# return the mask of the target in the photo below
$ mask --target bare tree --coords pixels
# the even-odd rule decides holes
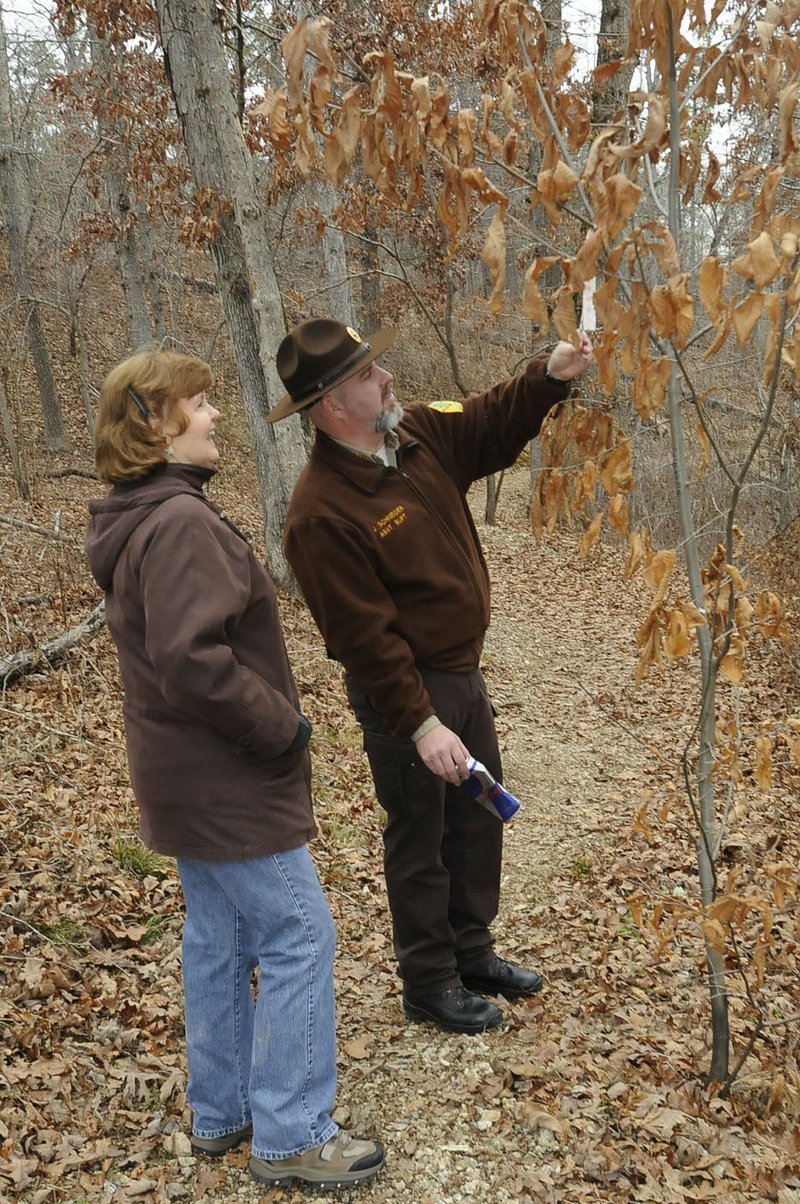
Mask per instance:
[[[31,490],[23,459],[16,440],[13,423],[8,404],[7,395],[3,378],[0,373],[0,422],[10,454],[14,479],[20,499],[29,500],[31,496]]]
[[[214,0],[156,0],[167,71],[181,122],[195,186],[214,198],[216,228],[211,243],[223,307],[232,340],[254,450],[258,483],[264,512],[267,562],[275,580],[288,584],[290,577],[282,549],[282,530],[292,486],[306,458],[299,418],[293,418],[272,427],[263,421],[270,406],[283,391],[274,363],[275,349],[287,329],[267,236],[261,198],[256,188],[252,161],[242,131]]]
[[[103,100],[98,111],[98,130],[106,145],[105,176],[109,207],[117,232],[116,247],[131,344],[135,348],[149,341],[153,333],[147,305],[135,211],[129,191],[127,165],[128,157],[123,123],[117,113],[119,102],[119,87],[117,66],[109,37],[90,25],[90,43],[93,68],[99,79]]]
[[[597,67],[601,68],[622,59],[625,51],[631,18],[631,0],[602,0],[597,56]],[[620,120],[626,105],[635,62],[631,60],[620,64],[615,73],[603,81],[596,84],[592,94],[592,119],[595,124],[604,125]]]
[[[15,126],[11,83],[2,5],[0,3],[0,197],[9,249],[15,302],[24,316],[26,339],[36,372],[42,408],[46,441],[53,450],[64,450],[67,446],[65,430],[39,308],[30,277],[27,256],[27,242],[31,213],[23,165],[23,153]]]
[[[323,258],[327,280],[327,308],[332,315],[352,326],[356,326],[352,285],[349,274],[347,253],[344,238],[333,217],[336,195],[329,182],[323,181],[320,186],[318,197],[318,204],[325,220],[325,228],[322,235]]]

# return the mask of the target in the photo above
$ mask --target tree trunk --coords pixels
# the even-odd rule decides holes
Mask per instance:
[[[707,623],[697,628],[702,695],[701,710],[697,728],[699,747],[694,772],[697,793],[696,810],[699,820],[696,847],[701,896],[704,908],[710,907],[716,896],[715,855],[717,832],[714,786],[716,731],[716,667],[710,630]],[[690,488],[677,367],[671,347],[665,344],[663,349],[673,360],[672,376],[668,388],[673,470],[683,546],[692,599],[699,610],[706,612],[696,528],[691,510]],[[728,1005],[723,954],[706,941],[706,961],[711,1013],[712,1051],[709,1080],[723,1084],[728,1076],[729,1043]],[[690,773],[686,765],[687,788],[691,790]]]
[[[0,421],[10,453],[13,474],[18,493],[21,499],[28,501],[31,497],[31,490],[24,464],[15,437],[13,424],[8,404],[7,395],[3,379],[0,374]]]
[[[541,16],[547,30],[547,44],[546,56],[549,63],[552,59],[553,50],[560,44],[563,32],[562,0],[542,0],[540,7]]]
[[[381,324],[378,240],[378,230],[372,215],[368,210],[364,231],[364,239],[360,244],[360,269],[362,273],[360,293],[360,326],[367,335],[380,328]]]
[[[318,201],[319,207],[325,219],[325,228],[322,234],[323,259],[328,286],[326,292],[328,313],[342,322],[353,327],[357,325],[355,315],[352,286],[349,274],[345,240],[341,230],[335,223],[332,215],[336,201],[336,195],[331,184],[326,180],[320,183]]]
[[[314,306],[314,312],[326,311],[329,315],[350,326],[356,326],[352,287],[349,273],[345,241],[342,231],[333,218],[337,194],[327,177],[323,176],[316,184],[312,184],[317,205],[325,222],[321,237],[324,269],[323,298],[321,307]],[[296,9],[296,19],[313,18],[316,13],[306,0],[299,0]],[[309,65],[312,61],[309,55],[304,60],[304,76],[307,85],[310,77]]]
[[[65,450],[68,446],[50,358],[41,321],[40,313],[29,277],[27,258],[27,234],[30,224],[30,213],[19,145],[15,130],[10,77],[2,6],[0,2],[0,197],[9,249],[15,301],[25,316],[25,335],[36,373],[42,409],[46,443],[55,450]]]
[[[714,901],[716,893],[715,861],[717,846],[717,826],[715,802],[716,690],[718,662],[715,656],[709,621],[697,628],[701,681],[701,710],[697,724],[698,751],[694,769],[695,795],[693,809],[698,820],[696,840],[698,869],[703,907],[707,910]],[[700,560],[698,533],[692,510],[688,462],[680,392],[679,371],[673,346],[664,340],[661,351],[671,360],[671,374],[667,392],[676,496],[684,554],[692,600],[700,612],[706,614],[705,597]],[[723,953],[706,939],[705,946],[711,1017],[712,1047],[708,1081],[724,1084],[728,1076],[730,1044],[728,1002]],[[670,10],[668,22],[669,54],[669,88],[671,127],[669,210],[669,229],[679,251],[681,226],[678,141],[680,128],[675,53],[675,31]],[[687,791],[693,795],[687,752],[684,762]]]
[[[499,503],[500,494],[505,473],[504,470],[496,474],[492,474],[486,478],[486,498],[484,518],[487,525],[495,525],[496,521],[497,508]]]
[[[69,315],[69,352],[71,357],[77,360],[79,370],[81,399],[87,423],[87,428],[93,447],[95,446],[94,413],[92,402],[91,372],[85,320],[82,315],[85,307],[84,289],[87,278],[92,270],[93,261],[90,257],[79,266],[75,262],[69,262],[64,265],[64,277],[61,289]]]
[[[553,54],[560,44],[563,34],[562,0],[544,0],[540,9],[547,31],[545,58],[548,64],[552,63]],[[549,217],[543,205],[537,205],[531,215],[531,225],[536,234],[542,241],[536,245],[535,254],[549,254],[552,250],[552,231]],[[559,286],[562,280],[561,270],[557,262],[545,270],[540,279],[539,286],[546,299]],[[542,155],[542,145],[535,141],[531,146],[528,164],[528,172],[531,179],[535,179],[541,167]]]
[[[141,248],[141,261],[144,265],[146,290],[150,305],[151,321],[155,338],[159,344],[163,345],[167,337],[167,327],[165,311],[161,290],[161,275],[158,264],[158,256],[155,246],[154,229],[148,216],[146,206],[143,201],[138,201],[135,206],[138,222],[138,237]]]
[[[286,329],[277,279],[274,272],[260,197],[256,189],[252,161],[240,126],[214,0],[156,0],[166,67],[183,131],[195,186],[208,189],[221,200],[217,231],[211,244],[224,311],[234,348],[242,393],[254,448],[258,485],[264,513],[267,564],[277,583],[288,585],[291,580],[282,545],[282,531],[291,490],[305,459],[300,420],[296,416],[272,426],[264,422],[266,411],[284,391],[275,367],[275,351]]]
[[[105,166],[104,173],[109,206],[116,232],[116,249],[125,304],[130,343],[134,349],[148,343],[153,335],[147,306],[143,273],[141,269],[136,217],[128,186],[128,151],[123,123],[114,115],[118,100],[118,73],[110,40],[90,25],[90,43],[93,68],[97,75],[102,99],[98,119],[98,127],[105,143]]]
[[[91,378],[87,339],[84,324],[79,314],[78,316],[77,335],[80,370],[81,392],[88,430],[93,448],[95,447],[95,433],[94,412],[92,404],[90,384]]]
[[[597,66],[599,67],[624,57],[631,19],[631,0],[602,0],[597,58]],[[595,124],[606,125],[614,121],[624,121],[628,94],[635,66],[634,61],[623,65],[608,81],[596,86],[592,94],[592,120]]]
[[[779,469],[778,476],[780,507],[778,529],[782,531],[797,517],[798,497],[797,483],[800,460],[800,418],[797,404],[798,390],[793,380],[787,386],[788,419],[779,441]]]

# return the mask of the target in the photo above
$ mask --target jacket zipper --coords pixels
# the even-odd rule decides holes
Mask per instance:
[[[475,574],[469,561],[462,551],[453,533],[447,526],[436,511],[432,509],[424,495],[417,487],[408,474],[399,465],[396,470],[420,500],[426,510],[432,517],[455,550],[464,565],[467,574],[472,581],[478,598],[480,611],[485,630],[488,626],[490,617],[485,606],[483,594],[477,581]]]

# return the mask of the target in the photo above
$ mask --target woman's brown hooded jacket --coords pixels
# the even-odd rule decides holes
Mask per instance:
[[[92,573],[105,593],[107,621],[119,655],[124,691],[124,718],[131,780],[140,811],[140,834],[148,846],[164,854],[208,860],[246,859],[299,847],[315,834],[310,794],[310,768],[307,750],[289,751],[298,733],[299,701],[282,637],[274,588],[243,537],[201,490],[213,470],[171,464],[143,479],[114,487],[106,498],[91,503],[86,548]]]

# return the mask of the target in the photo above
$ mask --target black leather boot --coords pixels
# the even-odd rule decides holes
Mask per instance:
[[[463,984],[468,990],[482,994],[501,995],[509,1000],[530,996],[541,990],[543,984],[540,976],[535,972],[510,963],[494,955],[488,962],[472,971],[462,973]]]
[[[419,1022],[430,1021],[443,1031],[476,1034],[500,1025],[504,1016],[498,1007],[471,993],[463,985],[439,992],[413,994],[413,998],[403,994],[403,1010],[407,1018]]]

